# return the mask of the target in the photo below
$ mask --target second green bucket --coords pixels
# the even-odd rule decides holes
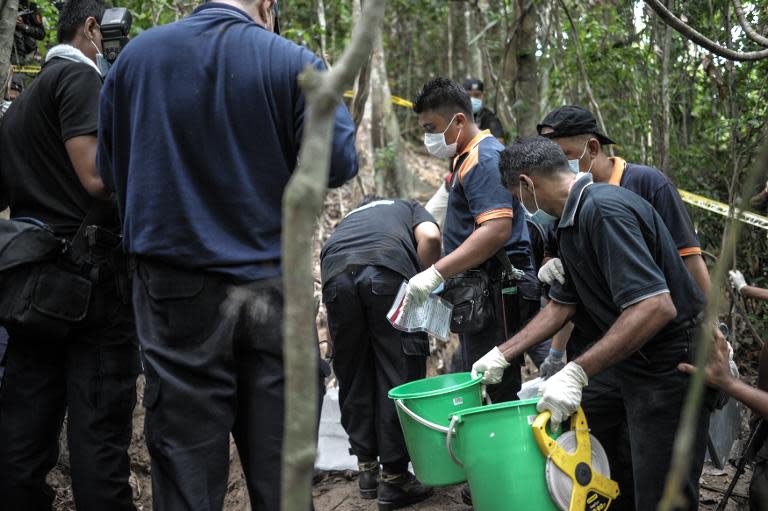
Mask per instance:
[[[455,414],[450,423],[446,446],[449,453],[458,466],[463,466],[470,486],[473,506],[476,511],[507,511],[513,509],[530,509],[540,511],[557,511],[558,509],[550,497],[545,476],[545,459],[536,443],[531,426],[537,415],[535,399],[507,402],[465,410]]]
[[[482,378],[472,378],[470,373],[454,373],[418,380],[393,388],[388,395],[395,401],[408,452],[416,475],[421,483],[432,486],[444,486],[466,481],[466,477],[462,468],[453,463],[446,450],[446,434],[451,415],[465,409],[480,406],[482,402]]]

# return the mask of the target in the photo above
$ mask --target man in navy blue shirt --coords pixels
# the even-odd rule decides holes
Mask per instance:
[[[282,347],[283,292],[281,286],[281,202],[283,191],[296,164],[305,120],[305,100],[296,78],[307,66],[322,67],[321,61],[305,49],[275,34],[276,0],[228,0],[203,5],[184,20],[146,31],[125,48],[109,73],[102,92],[98,162],[106,186],[115,192],[125,233],[125,247],[135,261],[134,302],[146,376],[144,404],[147,409],[146,436],[152,462],[154,509],[221,509],[227,484],[230,431],[236,440],[254,510],[279,510],[284,404],[284,377]],[[353,122],[343,105],[336,114],[329,186],[339,186],[357,173]]]
[[[414,112],[418,114],[418,121],[425,133],[425,146],[433,156],[453,159],[445,221],[443,227],[443,244],[445,256],[430,267],[410,279],[405,299],[418,303],[437,290],[445,280],[467,270],[481,268],[488,273],[490,282],[488,292],[492,318],[485,323],[461,332],[461,359],[464,371],[489,349],[503,342],[539,309],[539,290],[532,264],[529,235],[521,205],[502,184],[499,172],[499,154],[504,148],[489,130],[481,131],[474,120],[470,99],[463,87],[447,78],[436,78],[425,84],[414,101]],[[488,391],[495,402],[514,400],[520,387],[520,360],[509,369],[504,383]],[[502,294],[502,268],[495,257],[502,248],[512,265],[526,274],[516,282],[516,294]]]

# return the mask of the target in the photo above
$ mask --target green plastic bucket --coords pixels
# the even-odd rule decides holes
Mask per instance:
[[[536,399],[508,402],[464,410],[455,414],[451,420],[446,438],[447,450],[458,466],[463,466],[471,491],[473,506],[476,511],[507,511],[511,509],[531,509],[539,511],[559,510],[550,497],[545,476],[545,459],[535,441],[531,425],[537,416]]]
[[[472,378],[470,373],[454,373],[418,380],[393,388],[388,394],[395,402],[406,444],[416,476],[423,484],[434,486],[450,485],[466,481],[466,477],[462,468],[454,463],[446,450],[446,435],[451,415],[468,408],[479,407],[482,403],[482,378]]]

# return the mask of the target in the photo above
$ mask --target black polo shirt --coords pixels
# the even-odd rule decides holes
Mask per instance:
[[[351,265],[369,265],[386,267],[402,275],[404,279],[409,279],[419,271],[420,267],[414,230],[420,223],[427,222],[437,223],[432,215],[416,201],[394,199],[375,201],[356,209],[346,215],[338,225],[323,247],[320,255],[322,281],[323,285]]]
[[[550,291],[550,298],[561,303],[580,304],[603,335],[627,307],[658,294],[670,293],[679,315],[656,336],[662,337],[698,315],[703,308],[704,298],[686,268],[678,252],[677,247],[662,219],[649,203],[633,192],[607,184],[593,184],[590,174],[575,181],[558,226],[560,256],[566,270],[566,285],[555,282]]]

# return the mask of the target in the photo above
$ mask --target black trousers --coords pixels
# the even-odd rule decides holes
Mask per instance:
[[[349,437],[352,450],[360,462],[379,460],[387,473],[400,473],[406,471],[409,459],[394,403],[387,395],[390,389],[412,380],[423,378],[426,372],[426,358],[429,353],[428,339],[422,334],[405,334],[393,328],[386,317],[404,277],[386,268],[373,266],[353,266],[324,284],[323,299],[327,309],[329,328],[334,348],[333,367],[339,382],[339,396],[342,424]]]
[[[283,292],[280,278],[272,278],[239,286],[226,276],[202,271],[191,271],[147,260],[138,260],[134,282],[134,303],[146,377],[144,404],[146,408],[146,439],[151,458],[154,511],[222,510],[228,480],[230,433],[234,436],[245,476],[253,511],[280,510],[281,463],[284,422],[283,315]]]
[[[655,510],[661,498],[672,457],[673,446],[688,387],[689,377],[677,370],[677,363],[692,361],[692,348],[695,340],[693,331],[688,331],[669,339],[657,341],[620,363],[592,377],[583,392],[582,403],[591,432],[600,442],[605,449],[609,459],[612,477],[620,486],[621,495],[610,508],[619,510]],[[692,451],[691,466],[684,483],[684,494],[689,504],[685,509],[698,510],[699,481],[704,461],[709,420],[716,394],[708,389],[700,414]]]
[[[59,437],[66,411],[70,466],[75,505],[79,511],[134,510],[131,488],[128,483],[130,472],[128,450],[132,433],[132,416],[136,398],[135,382],[140,369],[132,310],[120,298],[114,284],[99,284],[94,288],[91,309],[82,327],[72,331],[68,338],[53,342],[11,331],[4,363],[6,369],[0,392],[0,508],[25,511],[50,510],[55,493],[45,482],[46,474],[56,465],[59,453]]]
[[[457,359],[463,363],[462,371],[470,371],[473,364],[494,347],[503,344],[508,338],[512,336],[534,316],[540,308],[540,304],[538,296],[528,298],[518,285],[518,293],[514,294],[504,295],[502,304],[501,285],[499,281],[491,281],[490,294],[494,299],[494,312],[495,318],[486,328],[471,334],[464,333],[459,336],[461,354]],[[491,385],[486,388],[493,403],[518,400],[517,394],[521,386],[521,368],[524,358],[521,356],[510,362],[510,366],[505,370],[502,381],[496,385]]]

